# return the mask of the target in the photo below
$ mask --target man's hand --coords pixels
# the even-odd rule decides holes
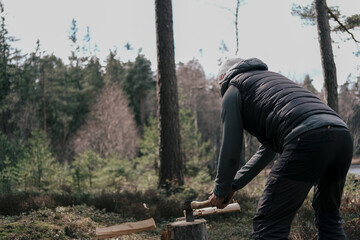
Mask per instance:
[[[212,190],[209,194],[210,195],[209,198],[210,202],[213,207],[218,207],[216,208],[222,209],[226,207],[230,202],[234,194],[234,193],[232,190],[225,199],[216,196]]]

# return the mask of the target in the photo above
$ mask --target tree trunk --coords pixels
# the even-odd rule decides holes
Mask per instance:
[[[184,184],[183,175],[181,154],[180,139],[179,112],[178,99],[177,84],[175,72],[174,45],[173,34],[172,11],[172,5],[171,0],[155,0],[156,24],[157,49],[158,63],[157,86],[158,109],[159,129],[159,156],[160,160],[159,183],[158,187],[168,189]]]
[[[330,29],[328,15],[328,8],[325,0],[315,0],[316,17],[318,33],[321,55],[322,65],[324,77],[324,81],[327,97],[327,104],[334,110],[338,113],[338,98],[337,85],[336,68],[333,55],[330,33]]]
[[[196,219],[194,222],[178,221],[170,224],[166,226],[166,232],[162,234],[161,240],[207,240],[206,221],[205,219]]]
[[[140,134],[143,135],[145,122],[145,111],[144,102],[145,97],[144,90],[142,87],[139,90],[139,100],[140,122]]]
[[[43,128],[45,136],[47,135],[47,128],[46,123],[47,119],[46,112],[46,76],[45,71],[47,70],[44,70],[43,74],[42,72],[43,88],[42,104],[43,106]]]

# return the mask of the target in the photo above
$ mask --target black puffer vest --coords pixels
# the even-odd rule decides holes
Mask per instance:
[[[241,62],[230,69],[225,76],[225,80],[221,88],[222,96],[230,85],[236,86],[240,90],[242,101],[242,114],[244,129],[256,137],[264,145],[281,154],[284,139],[290,131],[309,116],[317,114],[330,114],[338,116],[334,111],[313,94],[280,74],[268,71],[266,64],[257,59],[253,58]]]

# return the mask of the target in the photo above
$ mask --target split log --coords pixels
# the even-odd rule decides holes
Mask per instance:
[[[115,237],[123,235],[127,235],[129,234],[147,230],[151,230],[156,228],[155,222],[153,218],[151,218],[146,220],[135,222],[129,222],[121,224],[108,227],[100,228],[96,228],[96,234],[98,239],[109,238]]]

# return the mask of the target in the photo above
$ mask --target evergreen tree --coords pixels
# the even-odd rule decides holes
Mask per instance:
[[[90,150],[88,150],[76,157],[72,164],[73,167],[72,172],[73,180],[78,192],[80,193],[87,189],[90,193],[91,192],[94,186],[94,178],[96,174],[97,170],[102,168],[104,164],[104,160],[97,154]]]
[[[38,39],[37,44],[36,51],[29,54],[29,57],[26,58],[22,66],[22,74],[16,83],[14,83],[16,91],[15,91],[19,100],[17,105],[16,111],[12,111],[16,114],[16,119],[19,136],[24,142],[30,137],[32,132],[39,128],[41,123],[45,127],[46,121],[44,124],[44,110],[43,106],[44,100],[44,90],[42,87],[43,82],[40,82],[40,79],[44,80],[41,75],[42,67],[42,61],[41,57],[42,53],[40,49],[40,42]],[[46,130],[43,128],[44,132]]]
[[[61,61],[54,56],[46,56],[42,58],[42,71],[45,79],[42,83],[42,88],[45,89],[45,83],[47,83],[46,91],[43,92],[44,106],[46,104],[46,108],[44,107],[44,118],[51,132],[52,145],[53,145],[59,160],[63,163],[69,156],[69,152],[67,148],[70,137],[78,128],[84,124],[86,117],[90,110],[89,109],[95,98],[98,91],[103,87],[103,79],[101,71],[101,66],[97,58],[90,58],[86,65],[82,64],[88,59],[79,57],[79,46],[77,42],[77,33],[78,31],[76,19],[73,19],[69,34],[69,39],[73,48],[70,58],[70,66],[66,67]]]
[[[124,90],[128,97],[130,106],[133,108],[135,120],[138,126],[142,126],[144,124],[147,117],[145,114],[145,100],[146,96],[149,91],[155,91],[156,83],[153,78],[151,68],[151,63],[143,54],[139,54],[136,58],[134,62],[128,62],[126,66],[126,72],[124,81],[122,82],[122,86]]]
[[[345,33],[351,35],[347,40],[351,39],[358,43],[359,42],[355,37],[351,31],[357,29],[360,25],[360,14],[356,14],[349,16],[342,15],[339,9],[339,7],[335,6],[326,7],[329,15],[329,20],[333,20],[331,31],[337,33]],[[310,25],[316,25],[316,17],[315,0],[312,4],[303,6],[294,4],[292,8],[292,15],[298,16],[303,19],[305,24]]]
[[[138,184],[141,179],[145,179],[146,174],[152,173],[154,171],[151,169],[147,169],[147,171],[140,171],[135,167],[134,162],[128,159],[121,158],[118,154],[113,154],[105,160],[106,162],[105,166],[98,172],[97,179],[97,183],[100,189],[105,189],[110,192],[119,192],[126,189],[130,186],[140,187]]]
[[[17,166],[19,159],[23,158],[24,154],[24,146],[18,139],[10,140],[8,138],[4,133],[0,132],[0,187],[3,193],[7,193],[13,191],[18,180],[18,170]]]
[[[66,67],[61,60],[53,55],[48,55],[41,58],[41,72],[43,72],[46,79],[45,81],[40,81],[39,84],[42,91],[40,102],[42,102],[39,114],[43,126],[45,126],[44,122],[45,120],[51,142],[57,155],[58,159],[62,162],[64,161],[65,147],[69,137],[74,128],[78,127],[78,123],[74,119],[74,113],[75,115],[79,105],[76,97],[77,91],[71,83],[71,79],[67,77],[67,71]],[[47,86],[43,86],[44,82]],[[46,118],[45,118],[44,111],[46,114]],[[44,109],[44,102],[46,107]]]
[[[17,63],[21,57],[18,50],[12,48],[11,43],[15,42],[15,38],[9,35],[6,27],[5,18],[4,8],[2,2],[0,2],[0,131],[4,132],[6,135],[11,136],[14,132],[16,128],[16,124],[12,121],[12,110],[16,104],[18,99],[17,100],[16,95],[11,94],[13,91],[13,87],[14,87],[12,83],[17,81],[20,76],[20,70],[17,65]]]
[[[77,42],[78,38],[77,37],[78,29],[77,25],[77,21],[73,18],[72,20],[71,27],[70,27],[68,39],[71,41],[71,48],[72,46],[71,56],[69,56],[70,63],[71,67],[76,67],[74,68],[80,67],[79,64],[79,60],[78,56],[80,48]]]
[[[39,191],[48,190],[51,185],[55,180],[54,178],[55,172],[59,165],[55,159],[49,147],[49,144],[43,132],[39,131],[33,132],[33,137],[28,140],[27,146],[27,150],[25,151],[24,158],[20,161],[18,165],[19,171],[19,176],[25,191],[26,190],[35,190],[35,189]]]
[[[4,9],[1,1],[0,4],[0,38],[0,101],[3,101],[10,91],[10,75],[8,70],[8,66],[10,63],[11,51],[11,47],[9,42],[13,41],[13,37],[8,36],[8,32],[6,28],[4,13]],[[4,131],[4,124],[3,122],[1,126],[3,131]]]
[[[139,142],[139,148],[141,155],[142,160],[144,163],[144,165],[148,166],[148,169],[154,169],[157,175],[158,173],[159,175],[160,160],[159,162],[158,140],[158,128],[157,130],[158,122],[156,118],[157,117],[150,116],[146,125],[144,128],[144,132],[142,138]]]
[[[71,87],[73,91],[73,95],[72,97],[76,100],[77,104],[76,108],[72,109],[76,111],[71,113],[72,117],[72,126],[76,129],[78,126],[83,124],[86,114],[89,110],[86,101],[86,94],[88,93],[88,89],[84,89],[85,86],[82,68],[82,60],[79,56],[80,47],[77,42],[77,34],[78,30],[77,23],[73,18],[71,27],[69,33],[69,40],[71,41],[71,45],[73,49],[71,52],[71,56],[69,56],[70,63],[70,67],[68,69],[67,73],[68,83]]]
[[[209,173],[209,168],[211,164],[211,161],[215,153],[214,148],[210,145],[210,141],[203,141],[199,130],[195,127],[194,116],[191,111],[180,107],[180,114],[181,142],[185,143],[182,145],[182,151],[184,162],[184,174],[188,176],[194,177],[200,174]],[[159,153],[156,148],[158,144],[158,133],[157,126],[158,124],[156,118],[150,117],[147,124],[144,129],[144,133],[139,145],[141,156],[134,161],[138,161],[142,168],[158,173],[160,165],[159,158]],[[142,174],[146,175],[145,170]]]
[[[56,167],[55,172],[53,177],[54,181],[51,182],[50,187],[53,191],[60,192],[63,194],[71,194],[72,192],[72,179],[70,167],[68,163],[66,162],[65,162],[61,164],[56,163],[54,167]]]
[[[104,81],[103,76],[101,69],[101,65],[98,58],[94,57],[92,57],[87,64],[84,69],[84,73],[83,75],[85,84],[86,84],[89,89],[90,94],[89,95],[90,98],[92,98],[96,95],[95,92],[97,92],[102,89],[104,85]]]
[[[338,112],[338,100],[336,68],[333,53],[331,42],[330,29],[328,15],[328,9],[327,5],[326,0],[315,0],[316,18],[317,22],[318,34],[318,38],[320,46],[321,59],[323,71],[326,93],[327,91],[327,103],[334,111]]]
[[[306,75],[303,81],[302,86],[311,92],[316,95],[318,95],[318,92],[312,83],[313,82],[313,78],[312,80],[309,75]]]
[[[317,24],[322,62],[324,77],[324,83],[326,91],[328,105],[338,112],[338,96],[337,87],[336,68],[335,66],[331,42],[330,32],[347,32],[355,42],[359,43],[351,31],[352,30],[360,26],[360,15],[358,14],[347,17],[342,15],[337,7],[328,7],[325,0],[316,0],[311,5],[303,6],[294,5],[292,9],[292,14],[299,16],[309,24],[313,25]],[[332,30],[328,20],[334,20],[336,26],[332,28]]]
[[[184,173],[190,176],[196,176],[199,172],[203,170],[207,170],[214,155],[214,148],[212,148],[209,141],[203,141],[201,134],[197,128],[195,124],[194,117],[190,110],[180,108],[180,120],[181,130],[182,148],[184,167]]]
[[[181,149],[179,115],[178,96],[175,69],[173,31],[172,8],[171,0],[155,0],[156,31],[157,41],[158,70],[157,81],[158,107],[159,131],[159,155],[160,159],[159,188],[163,188],[170,190],[179,186],[183,185],[184,181],[183,176],[183,169],[181,155]]]
[[[5,157],[5,161],[3,163],[4,166],[0,172],[0,188],[3,194],[4,193],[10,193],[14,190],[18,180],[19,175],[18,170],[19,169],[15,166],[13,164],[9,159],[8,157]]]
[[[106,63],[104,80],[105,84],[109,84],[116,83],[120,84],[121,83],[123,78],[124,78],[124,67],[120,60],[116,59],[116,55],[117,55],[116,51],[110,51],[109,55],[107,58]]]

